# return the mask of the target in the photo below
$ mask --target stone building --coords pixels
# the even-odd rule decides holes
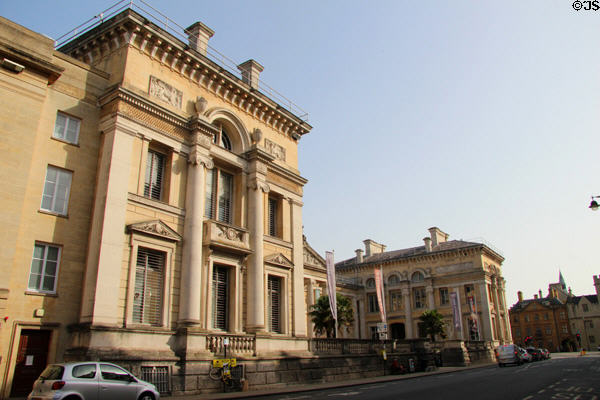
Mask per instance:
[[[168,376],[172,393],[210,391],[205,379],[210,359],[223,352],[226,337],[232,351],[254,362],[270,357],[292,356],[307,353],[307,292],[312,293],[311,282],[322,280],[324,267],[302,236],[302,194],[307,181],[298,170],[298,140],[312,129],[298,111],[265,94],[258,77],[263,67],[253,59],[239,65],[239,75],[211,60],[207,43],[214,32],[200,22],[174,34],[129,8],[115,15],[110,15],[55,49],[53,40],[0,17],[0,145],[5,151],[0,163],[3,228],[0,243],[0,398],[26,393],[45,363],[70,359],[99,359],[117,361],[143,377],[148,370]]]
[[[352,335],[358,338],[377,337],[377,323],[382,322],[379,312],[374,275],[374,267],[382,267],[384,280],[385,306],[387,313],[388,337],[392,339],[407,339],[422,338],[426,336],[418,319],[425,310],[437,309],[444,316],[449,340],[470,341],[483,341],[488,343],[490,348],[499,344],[511,342],[510,327],[505,301],[504,280],[500,266],[505,258],[486,244],[457,240],[448,240],[449,235],[434,227],[429,229],[430,236],[426,237],[422,246],[390,251],[386,251],[386,246],[369,239],[364,241],[365,250],[356,250],[356,257],[336,263],[336,275],[346,282],[354,282],[360,289],[345,290],[352,297],[357,313],[358,325]],[[451,298],[457,298],[455,320]]]
[[[512,336],[515,343],[523,347],[532,346],[539,348],[546,348],[552,352],[559,351],[571,351],[575,349],[575,337],[569,323],[569,311],[567,305],[568,300],[571,296],[560,273],[558,283],[549,284],[548,296],[543,297],[541,289],[532,299],[524,299],[522,291],[518,291],[518,302],[513,305],[509,311],[511,322]]]
[[[600,292],[600,276],[593,276],[593,278],[596,294],[577,296],[572,295],[568,297],[567,302],[568,316],[572,331],[575,335],[579,334],[579,338],[577,341],[578,346],[590,351],[597,351],[600,345],[600,306],[599,302]]]

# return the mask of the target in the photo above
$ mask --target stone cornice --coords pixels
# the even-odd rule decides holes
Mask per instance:
[[[106,105],[115,100],[119,100],[132,105],[140,109],[148,112],[180,128],[188,130],[190,129],[188,120],[153,102],[121,86],[114,85],[107,90],[98,100],[101,107]]]
[[[172,70],[219,97],[279,132],[295,140],[312,129],[310,125],[265,95],[250,86],[234,75],[191,48],[186,44],[130,9],[127,9],[118,15],[61,47],[59,51],[92,65],[97,60],[124,46],[130,46],[145,54],[152,59],[168,67]]]
[[[64,68],[42,59],[31,54],[16,48],[5,42],[0,40],[0,57],[9,59],[12,61],[22,64],[27,68],[34,70],[47,77],[48,84],[52,84],[60,77],[64,70]]]

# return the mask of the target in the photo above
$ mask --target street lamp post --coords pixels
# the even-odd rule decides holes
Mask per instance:
[[[596,211],[600,208],[600,204],[594,199],[600,198],[600,196],[591,196],[592,200],[589,206],[590,209],[594,211]]]

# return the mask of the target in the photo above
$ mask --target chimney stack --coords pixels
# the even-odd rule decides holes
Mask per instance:
[[[449,235],[445,233],[438,228],[437,227],[433,227],[428,229],[430,233],[433,247],[434,248],[440,244],[441,243],[446,242],[449,236]]]
[[[382,253],[386,250],[386,246],[382,244],[380,244],[370,239],[367,239],[362,242],[365,244],[365,252],[366,252],[365,256],[368,257],[372,255]]]
[[[538,293],[539,295],[540,300],[542,297],[543,299],[543,297],[542,293],[541,288]]]
[[[210,38],[214,35],[214,31],[205,25],[201,22],[197,22],[185,29],[185,31],[188,35],[189,46],[194,50],[206,57],[207,54],[208,42]]]
[[[254,89],[259,89],[259,77],[260,73],[264,70],[263,66],[254,60],[251,59],[237,66],[240,71],[242,76],[242,81],[250,85]]]
[[[523,301],[523,295],[522,291],[518,291],[518,301],[521,302]]]
[[[362,263],[363,261],[363,250],[361,249],[357,249],[355,250],[356,256],[356,262],[358,263]]]
[[[425,251],[428,253],[432,251],[432,243],[431,238],[427,237],[426,236],[423,240],[425,244]]]
[[[534,299],[538,299],[538,294],[534,294]]]

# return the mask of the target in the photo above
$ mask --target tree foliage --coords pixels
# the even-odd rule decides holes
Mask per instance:
[[[314,325],[314,332],[320,335],[325,333],[328,338],[334,338],[335,322],[332,316],[328,296],[321,296],[311,308],[309,314]],[[338,323],[338,332],[345,328],[348,330],[354,321],[353,311],[350,298],[337,293],[336,296]]]
[[[426,334],[429,335],[432,341],[435,341],[435,336],[438,335],[442,338],[446,338],[445,327],[445,323],[443,319],[443,315],[438,312],[437,310],[433,309],[424,312],[419,318],[423,324]]]

